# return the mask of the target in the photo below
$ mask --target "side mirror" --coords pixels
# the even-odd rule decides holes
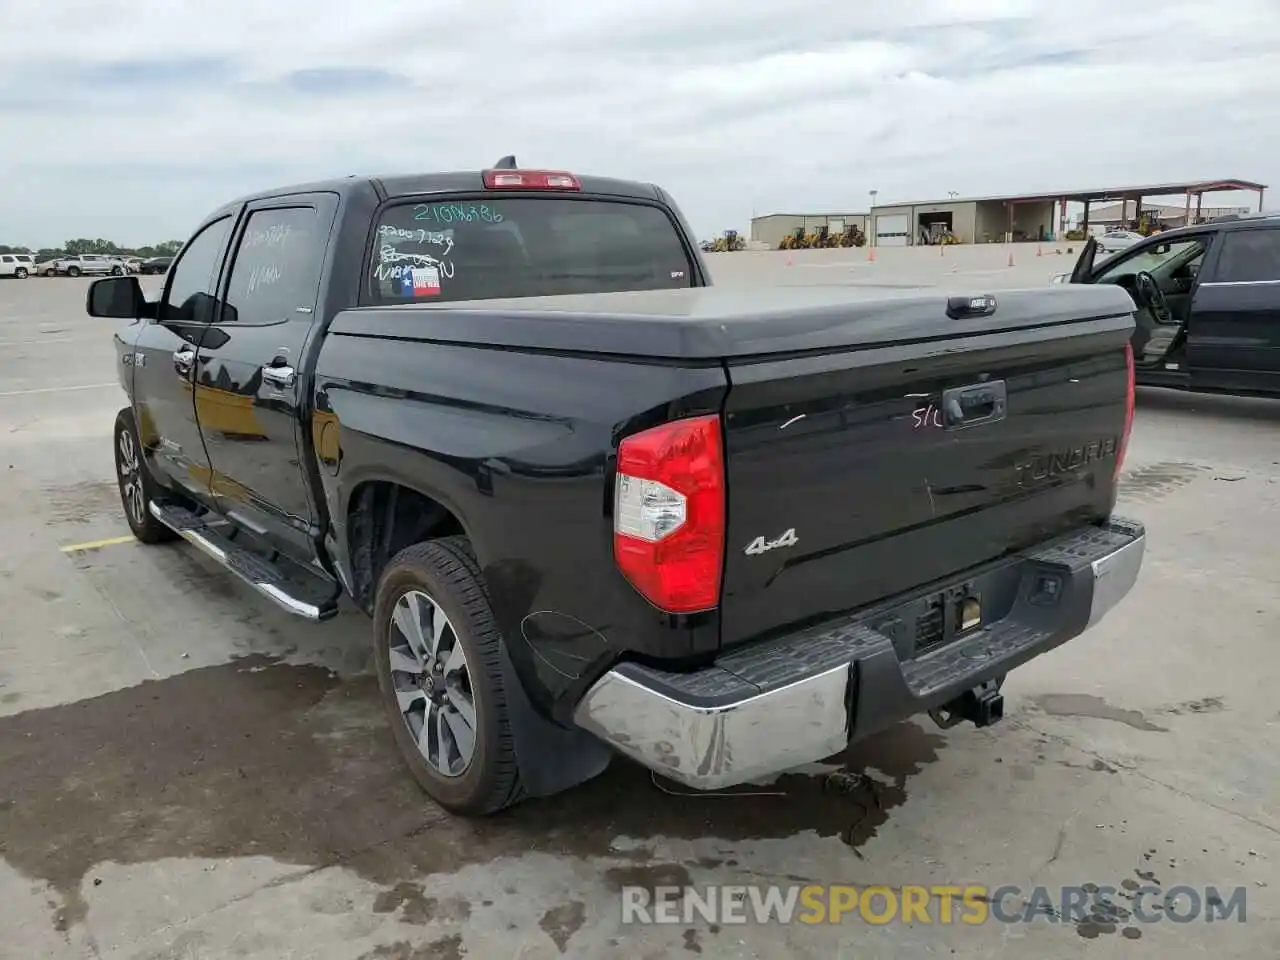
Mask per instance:
[[[90,285],[86,299],[86,312],[93,317],[120,319],[138,319],[142,317],[148,305],[137,277],[132,276],[101,278]]]

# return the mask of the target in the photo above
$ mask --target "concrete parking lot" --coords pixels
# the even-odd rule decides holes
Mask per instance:
[[[590,785],[479,823],[452,819],[431,806],[401,767],[374,693],[368,622],[353,612],[317,627],[288,618],[182,544],[146,548],[128,538],[114,479],[109,430],[124,397],[116,383],[109,323],[84,316],[85,280],[0,281],[0,841],[0,958],[424,960],[428,958],[899,957],[1277,957],[1280,946],[1280,402],[1141,391],[1119,508],[1149,526],[1148,559],[1135,593],[1097,629],[1014,673],[1005,686],[1007,719],[995,728],[938,730],[923,717],[852,748],[840,763],[798,771],[730,795],[687,796],[621,759]],[[1041,911],[1028,923],[943,924],[939,914],[875,925],[856,910],[836,925],[622,924],[621,887],[689,883],[1019,887],[1024,895],[1092,884],[1116,889],[1117,914],[1079,919]],[[1064,243],[1047,246],[984,247],[852,250],[724,254],[711,257],[718,283],[939,285],[963,291],[1042,285],[1072,265]],[[1244,914],[1207,923],[1206,887],[1244,891]],[[1141,886],[1198,890],[1199,916],[1186,897],[1164,910],[1156,897],[1134,915],[1133,891]]]

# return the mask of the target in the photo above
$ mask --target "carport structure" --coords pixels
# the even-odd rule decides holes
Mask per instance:
[[[1067,204],[1078,203],[1085,205],[1082,227],[1087,233],[1091,204],[1119,201],[1142,212],[1144,199],[1185,195],[1185,224],[1200,221],[1204,194],[1241,191],[1256,192],[1261,211],[1266,185],[1226,177],[1222,179],[1070,190],[1023,194],[958,198],[954,195],[944,200],[903,202],[872,206],[869,239],[874,246],[903,246],[933,242],[941,230],[949,233],[961,243],[993,243],[1063,239],[1068,227]]]
[[[1267,185],[1239,179],[1225,179],[1151,184],[1023,196],[1006,198],[1010,231],[1015,220],[1015,207],[1020,204],[1032,204],[1054,201],[1058,204],[1060,231],[1065,234],[1067,227],[1067,204],[1071,202],[1081,203],[1085,206],[1080,228],[1087,233],[1089,228],[1090,208],[1094,202],[1133,202],[1136,217],[1141,217],[1144,199],[1181,195],[1185,196],[1184,225],[1200,221],[1204,195],[1225,192],[1256,192],[1258,197],[1258,211],[1262,211]]]

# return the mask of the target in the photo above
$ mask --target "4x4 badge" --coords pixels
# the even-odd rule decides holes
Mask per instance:
[[[759,555],[776,548],[794,546],[799,542],[794,528],[790,528],[779,537],[771,540],[762,536],[754,539],[745,549],[745,553],[750,556]]]

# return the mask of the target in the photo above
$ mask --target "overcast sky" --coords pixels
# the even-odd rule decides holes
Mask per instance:
[[[385,0],[355,4],[307,0],[120,0],[0,0],[0,242],[38,247],[85,235],[135,244],[185,237],[198,218],[225,200],[257,188],[327,176],[480,168],[513,151],[521,164],[657,181],[672,191],[702,237],[747,225],[752,213],[865,210],[870,189],[885,201],[1225,177],[1280,183],[1280,0],[899,0],[564,0],[536,3],[495,0]]]

